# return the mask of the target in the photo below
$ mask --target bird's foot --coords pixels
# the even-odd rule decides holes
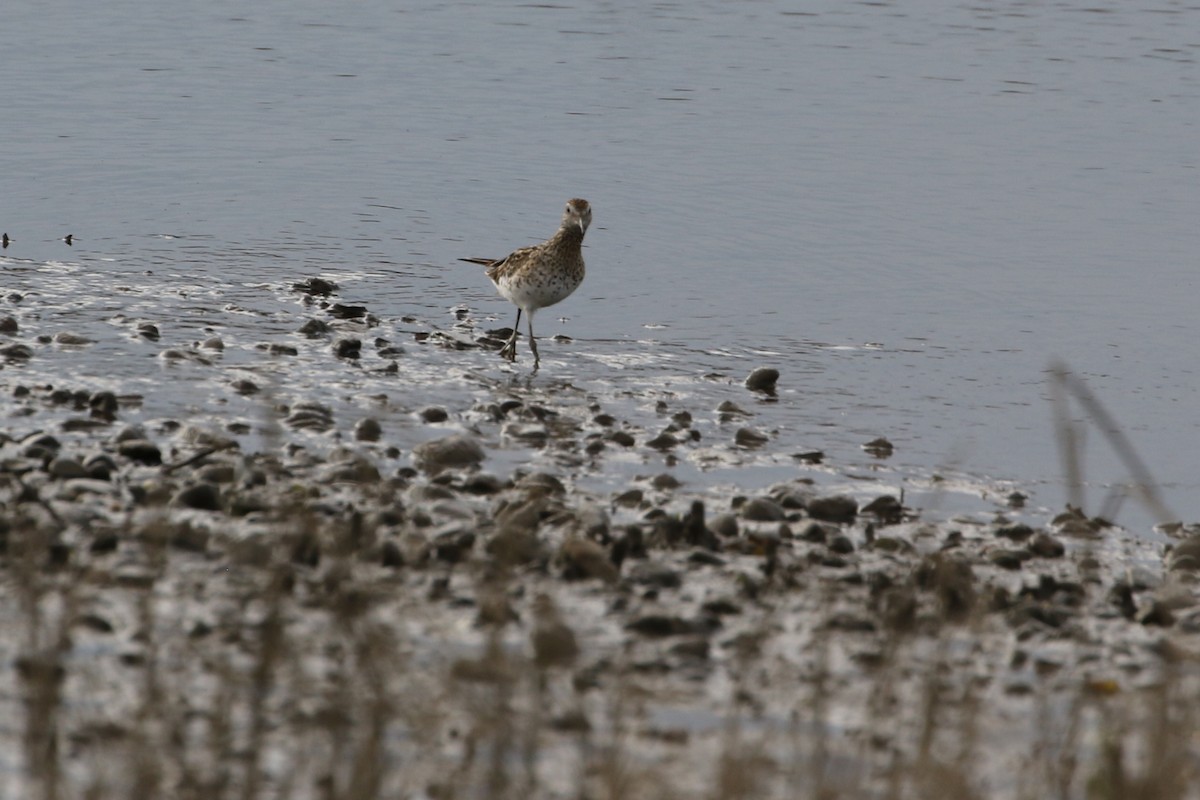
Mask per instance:
[[[516,344],[515,340],[510,340],[503,346],[499,352],[501,357],[511,362],[515,362],[516,358]]]

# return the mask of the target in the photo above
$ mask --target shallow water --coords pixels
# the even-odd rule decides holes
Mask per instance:
[[[511,325],[511,310],[460,256],[496,256],[550,234],[566,197],[588,197],[597,215],[587,243],[588,279],[576,296],[537,318],[546,359],[533,387],[567,387],[652,419],[657,399],[694,412],[735,398],[775,440],[756,471],[682,468],[688,481],[764,483],[795,472],[788,453],[821,448],[840,474],[876,468],[858,446],[881,434],[897,445],[887,469],[919,481],[936,471],[1020,485],[1039,505],[1059,509],[1066,498],[1052,432],[1045,368],[1059,357],[1089,382],[1139,449],[1177,517],[1200,519],[1192,334],[1197,234],[1198,7],[1166,2],[1144,9],[1118,4],[810,4],[632,3],[404,6],[369,1],[339,8],[324,3],[97,5],[67,0],[7,11],[0,225],[14,240],[0,259],[4,313],[18,316],[22,338],[66,330],[98,340],[82,350],[42,345],[29,365],[0,371],[3,387],[40,380],[144,393],[143,417],[178,416],[180,404],[210,416],[260,417],[263,400],[232,396],[220,371],[158,357],[217,332],[228,345],[219,362],[272,380],[285,400],[309,396],[344,407],[338,428],[373,412],[399,445],[431,434],[405,412],[433,402],[461,412],[473,398],[528,375],[527,357],[512,370],[487,352],[438,350],[411,341],[414,329],[453,329],[459,304],[479,328]],[[396,377],[332,360],[327,340],[305,341],[291,332],[306,315],[289,283],[314,274],[339,281],[342,302],[366,304],[382,323],[366,337],[385,336],[409,350]],[[1090,507],[1129,476],[1094,429],[1086,436]],[[736,384],[760,363],[783,371],[779,402],[759,404]],[[132,332],[137,319],[158,323],[164,338],[149,344]],[[273,359],[254,345],[290,342],[300,355]],[[1145,528],[1150,516],[1126,503],[1118,519]]]

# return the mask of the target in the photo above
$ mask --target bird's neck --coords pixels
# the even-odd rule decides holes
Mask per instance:
[[[560,227],[551,239],[550,243],[552,247],[564,249],[573,249],[578,250],[581,246],[584,236],[584,232],[578,225],[572,224],[572,225]]]

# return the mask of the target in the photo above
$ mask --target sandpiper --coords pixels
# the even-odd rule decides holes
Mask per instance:
[[[518,312],[511,336],[499,353],[512,362],[516,357],[516,343],[522,311],[527,314],[530,348],[535,358],[535,370],[541,365],[533,330],[533,316],[536,311],[560,302],[575,291],[584,279],[585,269],[581,246],[592,216],[590,205],[586,200],[575,198],[567,202],[559,230],[549,239],[540,244],[515,250],[503,259],[465,258],[460,260],[485,266],[487,276],[493,281],[501,295],[518,306]]]

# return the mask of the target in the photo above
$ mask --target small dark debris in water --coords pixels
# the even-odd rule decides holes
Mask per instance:
[[[3,249],[7,249],[12,241],[7,233],[4,233],[2,237],[2,245]]]
[[[294,283],[292,286],[293,290],[307,294],[311,296],[328,296],[338,291],[339,287],[335,282],[320,278],[314,278],[310,277],[300,282]]]
[[[259,386],[251,380],[245,379],[240,379],[232,382],[232,387],[237,394],[245,396],[255,394],[259,392]]]
[[[158,341],[161,337],[160,331],[154,323],[146,322],[141,322],[136,327],[136,331],[139,336],[151,341]]]
[[[19,326],[15,318],[11,316],[0,318],[0,334],[12,335],[17,333],[19,329]]]
[[[863,445],[863,449],[869,454],[874,457],[882,459],[890,457],[894,451],[894,446],[885,438],[879,437]]]
[[[1017,509],[1025,508],[1025,503],[1028,496],[1020,492],[1014,492],[1007,496],[1007,503],[1010,508]]]
[[[357,319],[365,317],[368,312],[366,306],[350,305],[335,303],[327,309],[331,315],[339,319]]]
[[[459,306],[452,310],[456,320],[461,321],[465,320],[469,315],[469,308],[464,306]]]
[[[751,390],[768,393],[773,393],[780,374],[778,370],[773,368],[760,367],[752,371],[745,380],[745,386]]]
[[[823,451],[807,451],[793,454],[792,458],[803,463],[814,464],[822,464],[825,457]]]
[[[68,233],[62,240],[69,246],[73,246],[73,235]]]

